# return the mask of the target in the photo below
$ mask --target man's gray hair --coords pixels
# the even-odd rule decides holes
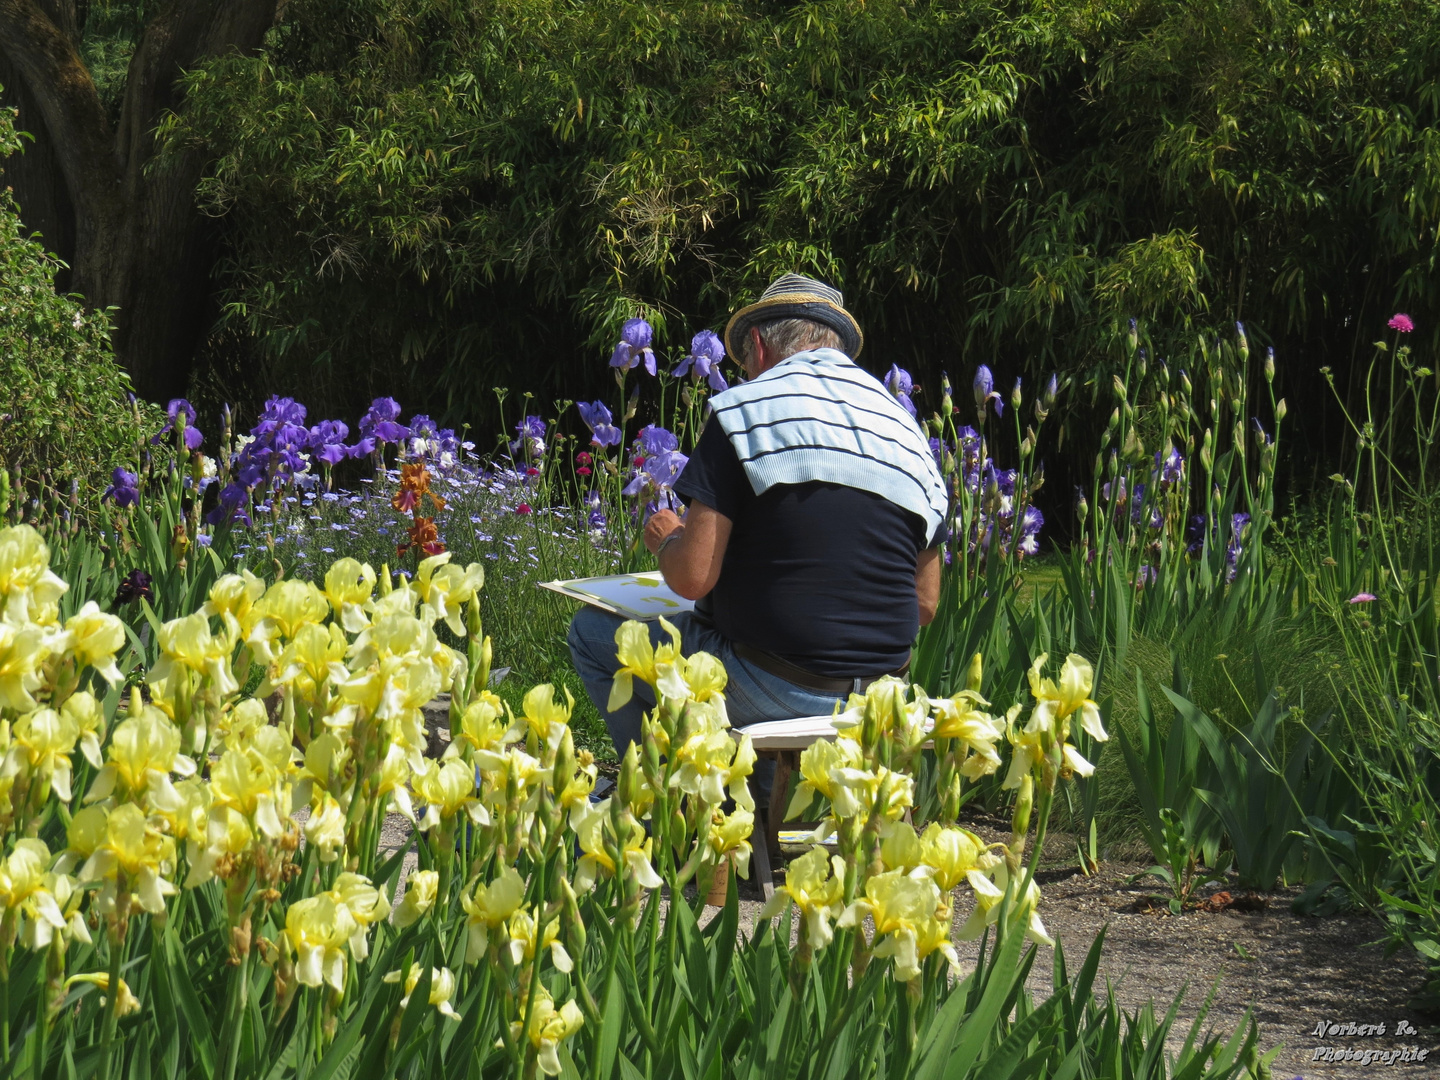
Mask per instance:
[[[782,359],[801,351],[817,348],[831,348],[843,351],[843,342],[836,331],[822,323],[804,318],[785,318],[758,324],[757,329],[768,350],[772,350]],[[751,347],[747,338],[745,348],[748,354]]]

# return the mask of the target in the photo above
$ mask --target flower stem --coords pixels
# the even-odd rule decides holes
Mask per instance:
[[[110,949],[107,992],[108,998],[102,1031],[100,1063],[95,1075],[100,1080],[108,1080],[110,1073],[110,1064],[120,1005],[120,972],[123,953],[123,925],[112,932],[109,939]],[[121,897],[128,902],[128,890],[121,890]]]

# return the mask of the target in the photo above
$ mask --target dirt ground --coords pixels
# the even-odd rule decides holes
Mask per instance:
[[[1039,912],[1049,934],[1064,946],[1069,970],[1077,969],[1098,931],[1108,926],[1096,991],[1112,986],[1122,1010],[1133,1013],[1151,1001],[1160,1016],[1183,989],[1184,997],[1169,1045],[1177,1051],[1212,986],[1216,992],[1204,1026],[1229,1035],[1251,1010],[1259,1026],[1261,1051],[1282,1046],[1271,1067],[1276,1079],[1392,1075],[1440,1078],[1440,1017],[1420,1015],[1405,1005],[1423,982],[1424,968],[1413,952],[1403,950],[1388,958],[1376,941],[1383,933],[1378,921],[1355,912],[1324,918],[1295,915],[1289,908],[1298,887],[1212,912],[1188,912],[1178,917],[1147,899],[1153,888],[1128,882],[1144,865],[1107,863],[1088,878],[1073,868],[1075,847],[1069,837],[1057,836],[1047,843],[1039,879],[1043,896]],[[1430,1050],[1425,1062],[1330,1062],[1314,1059],[1316,1047],[1389,1051],[1407,1047]],[[1028,982],[1037,1002],[1047,996],[1053,984],[1049,949],[1041,949]],[[1312,1032],[1319,1024],[1385,1024],[1385,1036],[1316,1036]],[[747,910],[741,920],[749,926],[760,904],[757,886],[741,890]],[[964,886],[957,890],[956,929],[968,918],[973,902]],[[973,966],[978,951],[975,943],[956,942],[962,965]],[[1002,840],[1000,833],[972,824],[988,840]],[[1415,1034],[1395,1036],[1400,1021],[1415,1029]]]

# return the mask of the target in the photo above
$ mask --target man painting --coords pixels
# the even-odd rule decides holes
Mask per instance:
[[[729,321],[724,339],[749,380],[712,398],[713,412],[674,489],[688,507],[684,520],[663,508],[646,523],[645,540],[672,590],[697,602],[695,611],[675,619],[686,655],[701,650],[719,657],[728,672],[727,709],[732,726],[832,712],[836,703],[882,676],[905,673],[917,628],[932,619],[938,599],[946,494],[927,441],[917,423],[880,382],[853,363],[864,340],[839,291],[802,275],[786,274]],[[618,753],[640,738],[642,714],[655,705],[638,683],[635,698],[612,713],[606,709],[616,667],[615,633],[620,617],[583,607],[572,623],[568,639],[577,670],[606,722]],[[756,772],[757,787],[767,787],[769,777]],[[651,639],[662,641],[663,630],[654,623]]]

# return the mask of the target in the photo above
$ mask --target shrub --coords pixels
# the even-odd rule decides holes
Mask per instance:
[[[104,485],[111,469],[133,454],[140,416],[151,407],[126,403],[131,384],[112,354],[107,313],[86,311],[76,298],[57,294],[54,281],[64,265],[25,231],[9,189],[0,191],[0,385],[3,389],[0,417],[0,463],[22,479],[25,492],[32,498],[56,494],[76,483],[87,488]],[[14,129],[14,113],[0,110],[0,160],[21,149],[21,135]]]

